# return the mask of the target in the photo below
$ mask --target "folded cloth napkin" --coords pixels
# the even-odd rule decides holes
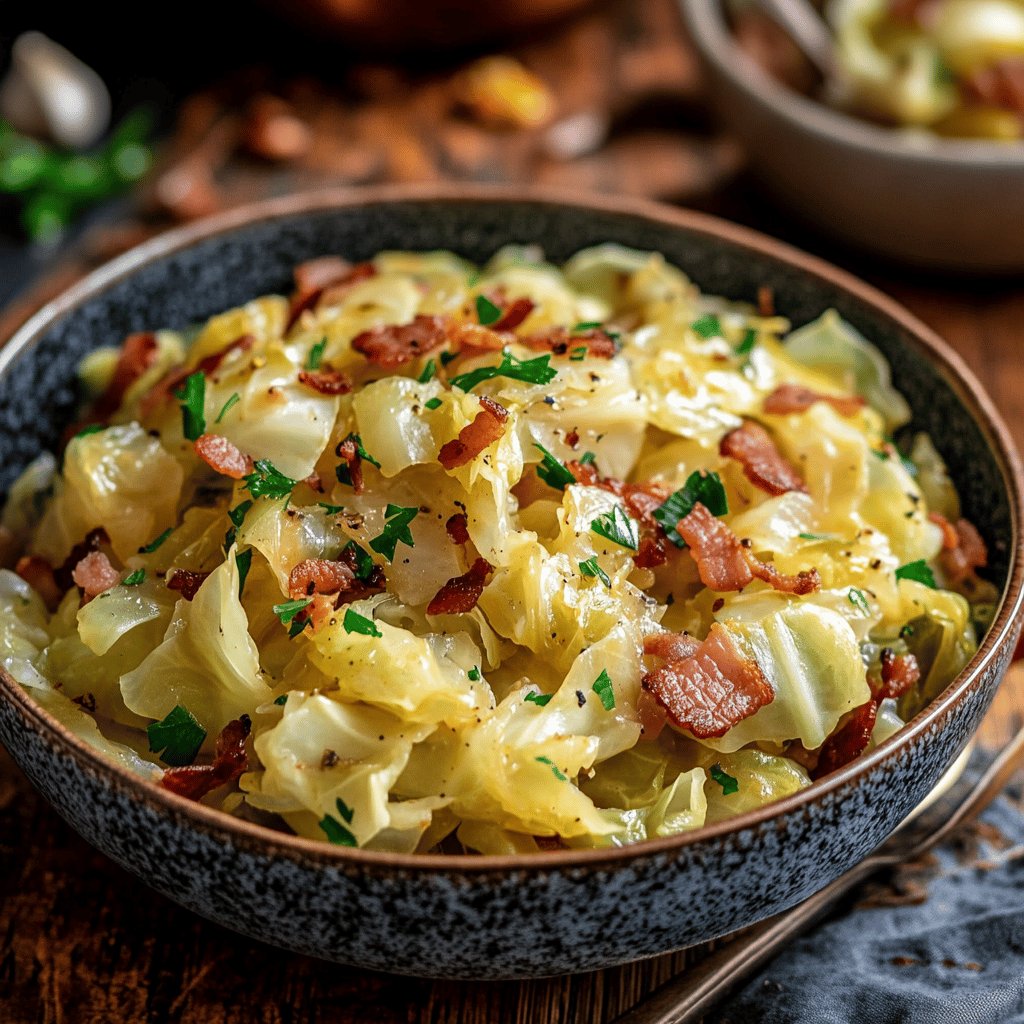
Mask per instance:
[[[791,947],[721,1007],[711,1019],[721,1024],[936,1024],[1024,1023],[1024,780],[1020,775],[982,817],[921,863],[896,872],[883,886],[875,884],[858,893],[855,900]]]

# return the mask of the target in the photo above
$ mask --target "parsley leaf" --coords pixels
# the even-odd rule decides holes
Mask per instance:
[[[373,621],[348,608],[345,612],[342,626],[347,634],[358,634],[373,637],[382,637],[382,633]]]
[[[709,771],[711,778],[721,786],[723,795],[727,796],[738,792],[739,788],[739,784],[737,779],[724,771],[719,763],[715,763],[710,767]]]
[[[610,711],[615,708],[616,704],[613,684],[606,670],[602,669],[600,674],[592,685],[592,689],[598,696],[606,711]]]
[[[318,370],[321,366],[324,353],[328,343],[326,335],[318,342],[312,346],[307,359],[306,368],[311,371]]]
[[[918,560],[902,566],[897,569],[895,575],[897,580],[905,579],[919,582],[930,588],[935,589],[937,585],[932,570],[924,560]]]
[[[241,599],[245,584],[251,566],[252,556],[252,549],[247,549],[243,552],[236,554],[235,560],[239,575],[239,583],[238,594],[240,601]]]
[[[370,541],[370,547],[375,551],[384,556],[389,562],[393,561],[397,544],[401,542],[411,547],[416,546],[409,525],[419,512],[418,507],[402,507],[388,503],[385,512],[386,522],[381,534]]]
[[[586,346],[580,346],[571,350],[570,357],[569,355],[570,361],[582,361],[585,359],[588,350]]]
[[[543,459],[537,467],[537,474],[546,484],[557,490],[562,490],[566,487],[576,482],[574,477],[567,467],[542,445],[535,442],[534,446],[542,453]]]
[[[344,511],[344,506],[330,504],[323,502],[318,502],[318,506],[324,509],[328,515],[337,515]]]
[[[206,430],[206,424],[204,412],[205,400],[205,374],[201,371],[197,371],[186,379],[182,388],[174,392],[174,396],[180,400],[181,406],[184,436],[189,440],[196,441]]]
[[[560,781],[567,781],[567,777],[557,766],[551,759],[545,756],[539,756],[534,759],[540,763],[549,766],[556,779]]]
[[[451,379],[451,385],[467,392],[482,382],[498,377],[503,377],[539,385],[550,383],[557,375],[557,370],[550,366],[551,356],[549,354],[526,360],[520,360],[506,350],[503,354],[501,363],[497,366],[484,366]]]
[[[446,367],[458,357],[459,353],[445,350],[440,352],[439,356],[442,367]]]
[[[145,569],[141,568],[132,572],[121,581],[121,585],[126,586],[138,586],[144,581],[146,574]]]
[[[286,476],[276,469],[270,461],[262,459],[255,462],[253,472],[245,477],[244,487],[248,489],[253,498],[265,496],[275,498],[290,497],[292,491],[297,485],[297,481]]]
[[[355,564],[355,577],[362,582],[367,582],[373,574],[376,567],[370,555],[359,545],[354,541],[350,539],[343,549],[343,553],[352,551]]]
[[[169,527],[148,544],[143,546],[138,549],[139,553],[154,553],[166,541],[173,531],[173,527]]]
[[[813,541],[824,541],[837,539],[836,535],[824,533],[814,533],[802,532],[797,535],[801,539]]]
[[[748,356],[755,346],[757,341],[757,332],[753,329],[748,329],[743,338],[735,350],[737,355],[744,356]]]
[[[581,465],[585,465],[594,464],[596,460],[596,456],[595,453],[591,451],[586,451],[579,461]]]
[[[636,551],[639,545],[639,533],[637,523],[628,516],[620,505],[615,505],[611,511],[604,513],[591,522],[591,531],[621,546]]]
[[[709,339],[722,336],[722,329],[719,317],[713,314],[707,313],[701,316],[691,324],[691,329],[700,336],[705,339]]]
[[[228,411],[242,399],[238,392],[234,392],[228,399],[223,406],[215,419],[215,423],[219,424]]]
[[[533,703],[541,707],[547,706],[554,694],[534,693],[532,692],[525,695],[525,701]]]
[[[244,520],[246,514],[253,504],[253,500],[246,500],[227,512],[233,526],[225,533],[224,548],[226,552],[235,542],[237,529],[240,529]]]
[[[870,608],[865,595],[863,591],[854,587],[850,587],[847,596],[850,603],[865,615],[870,614]]]
[[[331,844],[357,848],[358,843],[354,835],[346,825],[351,823],[355,812],[346,805],[341,798],[337,798],[336,805],[339,816],[346,824],[330,815],[326,815],[319,823],[320,828],[324,831]]]
[[[432,411],[438,409],[442,404],[441,398],[436,397],[432,397],[424,403],[426,409]]]
[[[476,296],[476,309],[478,321],[482,326],[487,326],[496,322],[501,319],[502,313],[500,308],[483,295]]]
[[[481,673],[479,667],[475,666],[466,674],[470,681],[476,682],[481,679]]]
[[[576,324],[572,329],[572,333],[575,334],[597,329],[601,328],[603,325],[601,321],[584,321]]]
[[[611,580],[607,573],[602,569],[597,560],[596,555],[588,560],[579,562],[578,565],[581,574],[588,577],[598,578],[603,582],[606,587],[611,587]]]
[[[728,505],[724,487],[717,473],[711,472],[705,474],[700,471],[694,471],[688,478],[683,487],[675,492],[660,506],[653,513],[653,517],[664,529],[669,540],[679,548],[687,546],[676,530],[677,523],[692,511],[694,505],[700,501],[715,517],[728,513]]]
[[[298,613],[309,606],[312,602],[312,598],[306,597],[281,603],[273,606],[272,610],[278,617],[282,625],[295,624],[296,617]],[[301,627],[305,625],[305,620],[300,620],[300,633]],[[290,630],[290,635],[297,635],[297,633],[293,634]]]
[[[417,379],[419,383],[426,383],[436,374],[436,361],[431,357],[426,364],[423,370]]]
[[[273,702],[276,705],[280,706],[284,706],[287,702],[288,698],[288,694],[284,694],[277,697]]]
[[[151,723],[147,728],[150,752],[159,754],[164,763],[174,767],[179,767],[192,764],[207,735],[206,731],[190,713],[182,705],[177,705],[162,721]]]
[[[81,428],[74,436],[74,438],[78,438],[87,436],[101,431],[107,428],[101,423],[94,423]]]

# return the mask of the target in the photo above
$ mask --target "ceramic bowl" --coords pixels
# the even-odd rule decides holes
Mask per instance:
[[[1002,591],[996,620],[968,667],[922,714],[871,753],[793,797],[693,833],[617,850],[547,852],[527,857],[390,855],[336,847],[271,831],[178,797],[109,764],[48,716],[7,676],[0,677],[0,738],[35,785],[85,838],[166,896],[227,927],[297,951],[365,967],[415,975],[484,978],[536,976],[601,968],[708,940],[785,909],[821,888],[876,847],[930,790],[974,733],[1008,664],[1019,632],[1021,471],[1005,427],[966,366],[931,331],[886,297],[833,267],[757,234],[702,215],[630,201],[458,191],[427,194],[378,190],[276,200],[163,236],[112,262],[42,310],[0,351],[0,488],[7,487],[30,457],[56,441],[73,408],[75,363],[96,345],[118,342],[130,331],[159,326],[184,326],[260,294],[289,287],[292,266],[313,256],[337,252],[359,261],[382,249],[449,248],[480,261],[508,242],[540,242],[556,262],[589,245],[608,240],[661,252],[688,272],[703,290],[739,299],[754,297],[761,284],[773,287],[778,307],[800,324],[833,307],[882,348],[914,410],[916,426],[931,433],[960,487],[965,508],[992,549],[991,575]]]
[[[722,0],[679,0],[684,19],[705,70],[711,98],[725,128],[739,140],[747,152],[750,169],[783,204],[816,227],[871,252],[922,268],[1006,273],[1024,270],[1024,145],[912,135],[848,116],[785,87],[770,76],[737,46],[724,18]]]

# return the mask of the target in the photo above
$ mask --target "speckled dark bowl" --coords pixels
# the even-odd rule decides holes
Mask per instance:
[[[1008,664],[1019,632],[1021,469],[1005,428],[966,366],[930,331],[893,302],[835,268],[751,232],[696,214],[632,202],[545,196],[537,198],[463,190],[443,193],[352,192],[272,202],[164,236],[113,262],[46,307],[19,331],[0,356],[0,486],[7,487],[30,457],[56,440],[73,407],[73,368],[85,352],[139,329],[188,324],[259,294],[286,288],[294,263],[327,252],[363,260],[382,248],[448,248],[480,260],[506,242],[540,242],[555,261],[602,240],[661,251],[709,292],[750,299],[761,284],[773,286],[779,308],[800,324],[832,306],[883,349],[922,429],[929,430],[951,467],[968,512],[992,549],[992,577],[1003,589],[996,621],[970,665],[927,710],[868,756],[789,799],[695,833],[611,851],[549,852],[528,858],[385,855],[331,847],[247,824],[139,781],[101,758],[50,718],[8,677],[0,678],[0,737],[36,786],[88,840],[164,894],[225,926],[291,949],[370,968],[420,975],[487,978],[532,976],[599,968],[708,940],[791,906],[828,883],[878,845],[939,779],[975,731]]]

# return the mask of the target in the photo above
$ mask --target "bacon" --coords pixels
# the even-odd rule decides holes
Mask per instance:
[[[653,517],[653,512],[671,495],[671,489],[661,484],[652,481],[641,484],[626,483],[615,478],[600,476],[592,463],[584,464],[576,460],[569,460],[567,467],[578,483],[588,486],[595,486],[621,497],[628,511],[644,525],[654,528],[658,525]]]
[[[185,600],[192,601],[203,583],[209,576],[210,572],[200,572],[182,569],[173,569],[166,579],[166,585],[170,590],[180,593]]]
[[[305,311],[316,306],[323,297],[326,301],[337,300],[358,283],[377,275],[377,268],[371,263],[352,264],[338,256],[325,256],[299,264],[293,271],[296,289],[292,297],[285,329],[286,335]]]
[[[694,656],[701,647],[701,641],[687,633],[662,632],[649,635],[644,640],[643,649],[645,654],[654,656],[669,662],[682,661]]]
[[[676,523],[676,530],[687,544],[697,565],[699,576],[706,587],[719,592],[741,590],[755,578],[762,580],[777,590],[797,594],[807,594],[820,587],[820,577],[816,570],[803,571],[794,576],[782,574],[772,566],[757,559],[724,522],[712,515],[702,503],[697,502],[689,514]]]
[[[557,356],[569,355],[579,348],[585,348],[587,356],[610,359],[617,354],[618,347],[614,338],[601,328],[593,328],[576,333],[570,332],[566,327],[551,327],[546,331],[520,339],[523,344],[534,350],[548,351]]]
[[[242,351],[248,351],[255,345],[255,337],[250,334],[243,334],[221,349],[203,358],[195,368],[180,366],[171,370],[161,378],[143,398],[140,403],[140,411],[143,417],[147,416],[158,406],[172,397],[174,393],[192,373],[200,371],[206,374],[213,374],[231,353]]]
[[[490,329],[496,333],[513,331],[517,327],[521,325],[533,311],[535,307],[534,301],[526,297],[521,297],[504,306],[501,318],[497,321],[489,325]]]
[[[972,582],[976,579],[976,570],[987,566],[988,556],[986,545],[975,527],[968,520],[960,518],[955,525],[958,543],[955,547],[949,550],[943,550],[940,554],[940,562],[950,584],[955,587]]]
[[[199,457],[218,473],[232,479],[239,480],[252,473],[254,468],[253,460],[224,436],[215,434],[203,434],[193,443],[194,450]]]
[[[334,594],[350,590],[355,582],[355,575],[353,569],[343,562],[320,559],[307,559],[294,566],[289,575],[289,594],[294,599],[320,594]]]
[[[87,422],[106,422],[120,406],[128,389],[155,363],[159,353],[159,346],[155,335],[149,332],[130,334],[123,344],[110,380],[105,390],[93,403]]]
[[[420,314],[407,325],[381,325],[363,332],[353,339],[351,347],[376,365],[387,368],[395,368],[411,361],[442,346],[448,340],[448,322],[446,317]]]
[[[361,599],[384,591],[386,587],[386,581],[383,571],[380,566],[375,565],[366,580],[361,580],[356,574],[358,570],[356,553],[354,548],[345,548],[338,559],[353,571],[354,580],[350,589],[339,596],[336,605]]]
[[[39,594],[47,608],[52,612],[57,608],[65,591],[60,588],[56,580],[53,568],[45,558],[37,555],[22,556],[18,561],[15,568],[16,574],[24,580]]]
[[[471,423],[461,429],[458,438],[444,444],[439,451],[438,460],[445,469],[449,470],[465,465],[502,436],[508,413],[503,406],[486,397],[480,399],[482,408]]]
[[[72,574],[75,567],[90,552],[98,551],[105,544],[109,544],[109,537],[104,527],[96,527],[88,532],[83,540],[74,545],[62,565],[54,571],[56,582],[62,591],[66,591],[74,585]]]
[[[756,486],[770,495],[776,496],[792,491],[807,492],[804,482],[796,470],[779,452],[770,434],[760,425],[751,421],[745,421],[743,425],[727,433],[720,442],[720,454],[724,457],[732,458],[741,463],[745,476]]]
[[[566,434],[565,443],[568,447],[574,450],[576,449],[580,441],[580,437],[577,429],[573,428],[570,432]]]
[[[721,737],[731,728],[774,700],[774,690],[757,663],[740,652],[728,631],[720,623],[714,623],[706,639],[693,649],[691,637],[678,647],[682,657],[668,659],[662,667],[647,673],[642,677],[642,686],[662,704],[673,724],[688,731],[698,739]]]
[[[987,67],[976,68],[964,77],[962,87],[967,98],[977,103],[1004,108],[1019,114],[1024,114],[1024,58],[1018,57],[1007,58]]]
[[[942,544],[943,549],[950,550],[957,548],[960,542],[958,533],[954,525],[941,513],[931,512],[928,516],[929,520],[939,526],[942,532],[943,541]]]
[[[427,606],[426,613],[431,615],[468,613],[475,607],[483,591],[487,576],[493,571],[493,567],[483,558],[477,558],[467,572],[461,576],[449,579],[440,589]]]
[[[638,551],[634,558],[635,565],[639,568],[654,568],[667,562],[668,554],[664,538],[655,534],[644,532],[640,539]]]
[[[301,482],[311,489],[314,493],[322,494],[326,491],[319,474],[315,470],[305,478]]]
[[[870,700],[848,714],[842,723],[826,740],[820,749],[817,765],[812,774],[812,779],[817,779],[836,771],[857,758],[867,748],[877,717],[878,705],[874,700]]]
[[[456,513],[447,520],[445,528],[449,538],[455,545],[463,545],[469,542],[470,538],[468,531],[468,523],[467,516],[463,513]]]
[[[764,399],[763,409],[765,413],[776,415],[804,412],[817,402],[822,401],[828,403],[838,413],[843,416],[853,416],[866,404],[864,399],[859,396],[841,396],[824,394],[796,384],[782,384]]]
[[[356,495],[363,493],[364,484],[361,466],[362,459],[359,453],[359,443],[354,437],[350,436],[337,445],[336,454],[347,466],[351,483]]]
[[[298,376],[300,383],[319,393],[332,396],[349,393],[352,389],[352,381],[342,372],[328,369],[316,371],[302,370]]]
[[[642,689],[638,697],[636,705],[637,716],[642,730],[640,740],[646,742],[652,742],[657,740],[668,720],[667,712],[652,693]]]
[[[757,307],[759,316],[766,318],[774,316],[775,312],[774,291],[770,286],[764,285],[758,288],[757,293]]]
[[[72,572],[72,577],[75,584],[81,587],[87,600],[93,598],[106,591],[120,582],[120,575],[110,562],[106,554],[93,551],[79,561]]]
[[[873,688],[873,696],[878,701],[888,698],[898,698],[908,691],[920,681],[921,673],[916,657],[910,653],[898,655],[890,648],[883,648],[880,658],[881,670],[881,684],[877,689]]]
[[[247,768],[246,741],[251,730],[251,721],[248,715],[242,715],[239,719],[233,720],[226,725],[217,738],[214,759],[211,765],[193,765],[165,769],[160,783],[162,787],[181,796],[197,801],[216,789],[234,782]]]

